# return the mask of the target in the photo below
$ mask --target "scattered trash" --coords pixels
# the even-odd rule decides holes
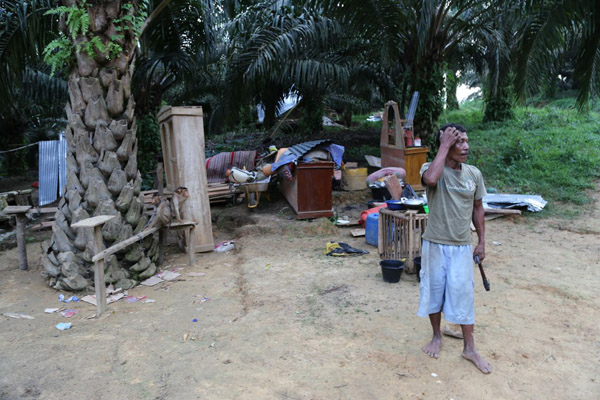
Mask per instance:
[[[109,285],[106,289],[106,294],[108,295],[122,291],[122,288],[120,288],[114,289],[114,288],[113,284],[109,284]]]
[[[107,297],[107,304],[110,304],[121,299],[122,298],[126,296],[126,294],[124,293],[116,293]],[[84,297],[80,300],[86,302],[95,306],[97,306],[96,297],[95,295],[88,295]]]
[[[125,301],[128,303],[134,303],[139,301],[142,300],[146,299],[146,296],[137,297],[133,296],[129,296],[125,298]]]
[[[198,321],[195,317],[192,321],[193,322],[197,322]]]
[[[360,229],[355,229],[351,231],[351,235],[354,237],[358,237],[365,236],[366,232],[366,230],[362,228],[358,228]]]
[[[265,270],[270,269],[271,265],[270,264],[266,264],[265,269]]]
[[[215,247],[215,252],[221,253],[229,251],[233,249],[234,249],[234,241],[226,241],[218,243]]]
[[[381,158],[370,155],[364,155],[365,159],[366,159],[369,166],[374,167],[381,168]]]
[[[154,299],[147,299],[143,302],[146,303],[154,303],[157,301]]]
[[[80,311],[72,309],[68,309],[61,312],[61,315],[66,318],[69,318],[79,312]]]
[[[330,118],[326,116],[322,116],[323,126],[330,126],[342,127],[344,126],[338,123],[337,123]]]
[[[6,312],[8,313],[3,313],[3,315],[9,317],[17,319],[27,319],[31,320],[35,318],[29,315],[18,313],[14,313]]]
[[[166,270],[161,272],[154,276],[166,281],[170,281],[175,279],[181,275],[182,274],[180,274],[176,272]]]
[[[434,373],[431,373],[431,376],[434,377],[438,377],[438,374]]]
[[[357,249],[352,247],[346,243],[338,242],[329,242],[326,244],[326,248],[323,253],[324,254],[330,256],[356,256],[364,254],[369,254],[367,250]]]
[[[145,280],[140,283],[142,285],[150,287],[155,285],[164,281],[164,280],[156,276],[153,276]]]
[[[49,313],[50,314],[54,313],[60,309],[58,308],[47,308],[44,311],[45,313]]]
[[[62,294],[59,294],[58,299],[59,301],[63,302],[68,303],[72,301],[79,302],[79,299],[75,296],[74,295],[70,297],[67,299],[64,298],[66,297]]]
[[[188,272],[187,274],[188,276],[197,277],[205,276],[206,274],[202,272]]]
[[[343,226],[350,225],[350,221],[347,219],[339,219],[336,221],[336,225],[341,226]]]
[[[494,241],[491,243],[495,246],[497,246],[501,245],[501,243],[496,241]]]
[[[205,297],[201,299],[201,303],[203,303],[212,299],[209,297]]]
[[[189,332],[188,334],[187,332],[183,334],[182,342],[184,342],[184,344],[187,340],[189,336]]]
[[[382,121],[382,120],[381,116],[377,115],[372,115],[368,117],[367,117],[366,121],[373,122],[375,122]]]
[[[56,328],[60,330],[67,330],[71,328],[72,326],[72,324],[70,323],[60,323],[56,325]]]

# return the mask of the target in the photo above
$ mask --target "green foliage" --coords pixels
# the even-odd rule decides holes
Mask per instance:
[[[446,110],[455,110],[459,109],[459,105],[458,100],[456,94],[459,83],[459,79],[456,74],[455,70],[450,69],[446,73]]]
[[[142,27],[147,17],[148,1],[140,1],[140,8],[137,14],[136,14],[132,4],[126,3],[122,5],[122,9],[126,10],[127,14],[120,18],[114,20],[113,22],[117,25],[116,30],[119,32],[131,30],[136,38],[140,36]]]
[[[510,77],[506,75],[498,84],[492,94],[488,89],[485,98],[485,107],[483,120],[486,122],[499,121],[504,121],[513,118],[513,105],[514,101],[513,96],[513,91]]]
[[[131,31],[134,37],[138,38],[147,15],[148,1],[140,1],[140,8],[136,14],[132,4],[126,3],[122,5],[122,9],[126,11],[126,15],[112,21],[118,34],[113,35],[107,43],[103,43],[100,36],[89,36],[90,18],[87,8],[86,0],[82,0],[80,7],[76,4],[69,7],[59,6],[46,12],[45,15],[52,15],[65,16],[68,36],[62,33],[43,50],[44,59],[47,64],[51,66],[51,76],[57,70],[73,63],[75,52],[85,52],[90,58],[98,54],[104,54],[109,60],[119,56],[123,50],[118,42],[124,38],[123,31]],[[74,43],[79,36],[88,38],[74,46]]]
[[[365,162],[364,155],[371,155],[377,157],[381,157],[381,152],[379,146],[362,145],[360,146],[346,146],[344,153],[344,160],[346,161]]]
[[[53,15],[66,16],[66,24],[70,38],[62,34],[51,42],[48,45],[43,51],[45,62],[51,66],[51,75],[54,75],[55,71],[64,67],[72,63],[74,59],[74,52],[75,48],[73,43],[78,35],[86,35],[90,26],[90,19],[85,6],[84,0],[81,8],[74,5],[69,7],[61,6],[46,12],[45,15]],[[86,52],[93,55],[92,46],[88,41],[89,48],[85,48]]]
[[[74,5],[70,7],[62,6],[58,6],[57,8],[47,11],[44,15],[53,15],[66,16],[66,25],[72,39],[76,38],[78,34],[86,35],[90,26],[90,20],[89,15],[85,8],[85,0],[83,0],[81,8]]]
[[[159,125],[154,114],[148,114],[137,119],[138,155],[138,167],[143,176],[144,175],[153,172],[156,168],[156,161],[158,156],[162,154]]]
[[[477,111],[478,106],[471,106],[459,111],[445,113],[440,119],[440,123],[455,122],[463,125],[467,128],[470,140],[470,153],[468,162],[480,168],[488,186],[497,188],[501,193],[538,194],[550,202],[550,210],[553,202],[562,202],[577,205],[585,205],[591,201],[586,192],[594,189],[600,173],[600,114],[594,112],[584,115],[568,110],[551,107],[541,109],[527,108],[516,108],[515,119],[501,123],[481,123],[481,111]]]
[[[416,134],[422,138],[427,138],[434,132],[434,128],[439,117],[443,110],[441,91],[444,87],[444,82],[443,78],[444,74],[443,65],[440,63],[431,63],[415,73],[416,77],[412,85],[420,94],[418,106],[416,111],[414,125]]]
[[[47,64],[51,66],[51,76],[53,76],[57,69],[59,70],[72,63],[74,59],[74,47],[72,41],[62,35],[49,43],[47,47],[43,50],[44,60]]]

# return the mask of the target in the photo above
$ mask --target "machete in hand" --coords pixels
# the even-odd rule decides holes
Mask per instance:
[[[475,254],[474,257],[475,263],[478,264],[479,268],[482,278],[484,287],[486,291],[490,291],[490,284],[486,277],[480,258],[478,254]]]

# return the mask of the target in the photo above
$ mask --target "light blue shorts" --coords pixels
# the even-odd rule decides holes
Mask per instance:
[[[456,324],[465,325],[474,324],[474,297],[473,254],[471,245],[454,246],[435,243],[423,239],[420,279],[420,294],[417,315],[425,317],[442,311],[446,321]]]

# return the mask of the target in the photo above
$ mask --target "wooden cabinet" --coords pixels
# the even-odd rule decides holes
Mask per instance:
[[[421,183],[420,170],[422,165],[426,162],[426,158],[429,148],[427,147],[406,147],[404,150],[405,161],[404,159],[404,168],[406,172],[406,183],[410,184],[415,190],[423,190],[423,187]]]
[[[211,217],[204,152],[204,139],[202,107],[178,107],[164,106],[159,112],[158,117],[161,133],[161,142],[167,182],[167,187],[171,192],[181,185],[187,187],[190,197],[186,202],[183,218],[198,223],[195,233],[195,248],[196,252],[214,251]]]
[[[293,175],[293,179],[290,181],[283,179],[280,184],[280,189],[286,199],[296,213],[298,219],[326,217],[333,217],[332,198],[332,182],[334,162],[316,162],[314,163],[305,163],[296,165]]]

